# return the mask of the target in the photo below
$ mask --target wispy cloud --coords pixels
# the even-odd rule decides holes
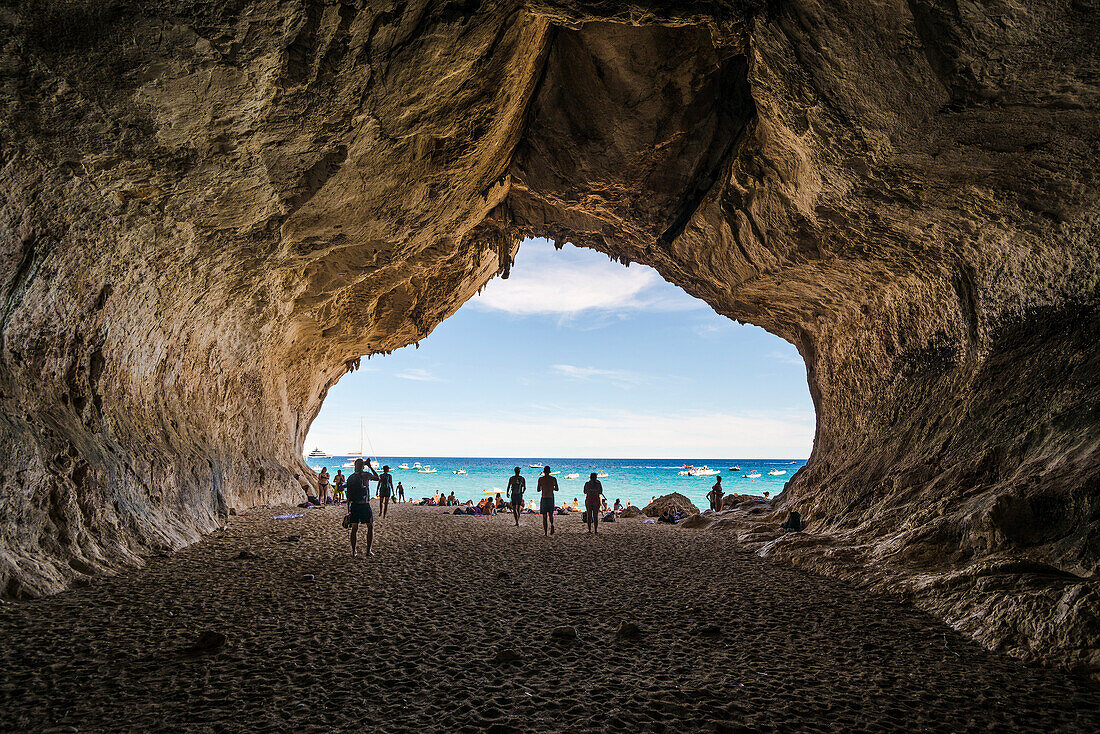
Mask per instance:
[[[551,244],[541,240],[523,243],[509,279],[492,281],[479,296],[471,301],[477,307],[519,315],[552,314],[573,315],[588,311],[617,312],[638,310],[653,311],[682,311],[708,307],[704,303],[665,283],[658,273],[650,268],[638,265],[626,267],[609,260],[597,263],[583,262],[568,250],[556,252]]]
[[[425,382],[441,382],[445,380],[433,374],[428,370],[417,368],[410,368],[396,374],[395,377],[407,380]]]
[[[781,363],[803,367],[805,367],[805,363],[799,354],[792,347],[792,352],[778,351],[771,352],[768,356],[772,359]]]
[[[555,364],[550,368],[556,373],[565,377],[576,380],[589,381],[595,379],[605,380],[619,387],[631,387],[641,384],[647,380],[644,376],[628,370],[614,369],[602,369],[591,367],[584,367],[566,364]]]

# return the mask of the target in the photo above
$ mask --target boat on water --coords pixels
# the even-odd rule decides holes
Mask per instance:
[[[605,472],[598,472],[596,476],[598,477],[596,478],[607,478],[609,475]]]
[[[556,476],[560,474],[560,471],[552,471],[551,473],[550,471],[550,476]]]
[[[699,467],[691,467],[688,469],[677,472],[679,476],[689,476],[693,477],[706,476],[711,476],[719,474],[719,471],[711,469],[706,465]]]
[[[528,464],[530,468],[542,468],[544,465],[541,463],[536,463],[532,464]]]
[[[410,468],[409,467],[407,463],[403,463],[396,468],[406,470]]]
[[[759,472],[755,470],[747,474],[742,475],[743,478],[747,478],[752,479],[760,478],[762,476]]]
[[[323,451],[319,448],[314,448],[306,457],[311,459],[322,458],[331,458],[333,456]]]
[[[341,468],[354,468],[355,464],[354,461],[348,461],[348,462],[343,463]]]
[[[788,472],[785,470],[772,469],[768,473],[769,475],[774,476],[778,476],[786,474]]]
[[[414,465],[413,463],[412,468],[416,469],[420,469],[421,467],[421,463],[419,462],[414,462]]]
[[[569,473],[571,474],[567,474],[564,478],[568,480],[573,480],[578,479],[580,475],[577,473]]]
[[[426,465],[418,469],[418,473],[422,473],[427,474],[437,473],[437,470]]]
[[[737,465],[735,465],[729,468],[730,471],[739,471],[742,469]]]
[[[455,475],[465,475],[467,474],[467,470],[463,469],[456,469],[451,472]]]

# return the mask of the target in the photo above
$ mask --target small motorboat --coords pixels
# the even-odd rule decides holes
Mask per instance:
[[[437,470],[426,465],[418,469],[418,473],[422,473],[427,474],[437,473]]]
[[[536,463],[532,464],[528,464],[530,468],[542,468],[544,465],[540,463]]]
[[[552,471],[551,473],[550,471],[550,476],[556,476],[560,474],[560,471]]]
[[[564,478],[568,480],[573,480],[578,479],[580,475],[577,473],[569,473],[571,474],[567,474]]]
[[[768,473],[769,475],[774,476],[778,476],[786,474],[788,472],[785,470],[772,469]]]
[[[747,474],[742,475],[743,478],[747,478],[752,479],[760,478],[762,476],[759,472],[755,470]]]
[[[598,472],[596,476],[598,477],[596,478],[607,478],[609,475],[605,472]]]
[[[730,471],[739,471],[742,469],[737,465],[735,465],[729,468]]]
[[[405,470],[409,469],[409,467],[407,463],[403,463],[397,467],[399,468],[397,469],[401,469]]]
[[[420,462],[414,462],[414,463],[411,468],[418,469],[422,468]]]
[[[457,469],[452,472],[455,475],[466,475],[467,471],[464,469]]]

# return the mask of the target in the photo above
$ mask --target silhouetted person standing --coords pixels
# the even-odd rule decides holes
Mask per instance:
[[[392,476],[389,472],[390,468],[387,464],[382,467],[382,474],[379,478],[376,474],[378,481],[378,485],[377,492],[380,499],[380,513],[383,519],[387,517],[389,504],[393,494],[393,485]]]
[[[707,496],[711,504],[711,509],[716,512],[721,511],[724,492],[721,485],[721,477],[719,474],[716,478],[716,482],[713,486],[711,491]]]
[[[397,485],[397,500],[400,504],[405,502],[405,491],[401,482],[399,481]]]
[[[601,507],[602,485],[597,478],[597,474],[594,472],[590,474],[590,480],[584,485],[586,522],[588,527],[587,533],[598,533],[599,514]]]
[[[541,495],[540,511],[543,517],[544,527],[544,534],[554,534],[554,523],[555,505],[554,494],[558,489],[557,478],[550,476],[551,468],[547,465],[543,469],[543,475],[539,478],[537,488]]]
[[[373,555],[372,549],[373,539],[373,513],[370,502],[369,479],[380,480],[378,475],[371,467],[369,476],[364,471],[364,461],[360,459],[355,459],[355,472],[348,477],[345,488],[349,503],[350,543],[353,557],[357,557],[357,532],[360,523],[367,525],[366,554],[369,556]]]
[[[526,488],[525,483],[525,479],[521,474],[521,470],[518,466],[514,468],[514,475],[509,478],[506,491],[506,495],[509,499],[514,517],[516,526],[519,526],[520,515],[523,509],[523,495]]]

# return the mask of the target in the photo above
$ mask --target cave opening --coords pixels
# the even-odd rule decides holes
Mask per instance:
[[[757,327],[734,322],[667,282],[648,266],[623,266],[594,251],[569,245],[559,250],[544,239],[523,241],[507,279],[495,279],[419,344],[365,360],[330,390],[306,438],[305,450],[319,448],[333,457],[306,458],[311,469],[347,472],[359,450],[391,465],[413,499],[453,490],[460,501],[479,499],[483,491],[501,489],[514,461],[529,475],[532,462],[552,464],[565,492],[577,493],[590,472],[608,472],[607,493],[637,505],[675,490],[703,509],[716,475],[723,477],[725,492],[757,496],[778,494],[810,454],[816,421],[803,361],[793,345]]]

